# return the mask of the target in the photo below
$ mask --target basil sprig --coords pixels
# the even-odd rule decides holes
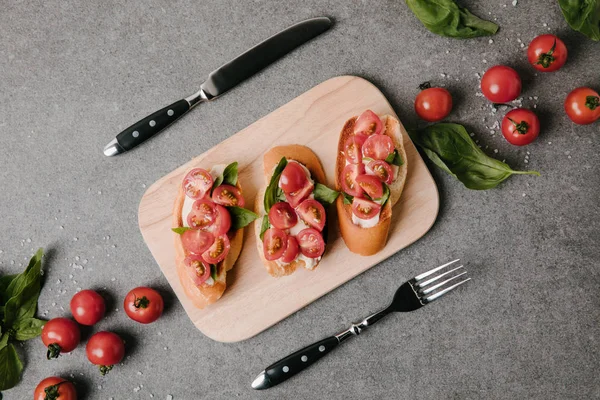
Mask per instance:
[[[262,220],[261,227],[260,235],[259,236],[261,240],[263,240],[264,234],[270,227],[270,223],[268,217],[268,215],[264,215]]]
[[[218,176],[215,180],[213,184],[212,190],[213,190],[222,184],[227,184],[233,186],[237,186],[238,176],[238,162],[233,162],[225,167],[223,173]]]
[[[15,386],[20,378],[23,366],[15,350],[14,344],[10,341],[25,341],[39,336],[46,321],[41,320],[34,317],[37,307],[37,303],[41,289],[41,260],[44,252],[40,248],[31,259],[25,271],[16,275],[8,275],[0,277],[0,315],[2,319],[0,327],[0,391],[9,389]]]
[[[592,40],[596,41],[600,41],[600,0],[559,0],[560,7],[565,19],[571,28],[583,34]]]
[[[210,270],[211,278],[216,281],[217,277],[218,267],[216,264],[210,264]]]
[[[350,195],[342,191],[343,199],[344,204],[348,205],[352,204],[353,200],[353,196]]]
[[[316,183],[314,188],[313,193],[315,200],[319,201],[325,207],[329,207],[333,203],[334,203],[338,196],[339,196],[339,192],[335,191],[336,190],[331,189],[325,185],[318,183]]]
[[[514,174],[527,174],[540,175],[537,171],[514,171],[505,163],[487,156],[474,142],[462,125],[450,123],[438,123],[426,127],[420,130],[409,132],[413,142],[421,148],[432,162],[461,181],[468,189],[483,190],[493,188]]]
[[[385,160],[387,163],[398,166],[399,167],[403,165],[403,161],[397,149],[394,149],[394,152],[389,155],[388,156]]]
[[[390,196],[390,190],[388,186],[384,183],[382,183],[383,189],[383,194],[381,198],[375,200],[381,200],[381,206],[383,207],[386,203],[388,200]]]
[[[190,227],[178,227],[176,228],[172,228],[171,230],[176,233],[180,235],[181,235],[187,231],[193,229]]]
[[[285,157],[283,157],[279,162],[275,168],[272,176],[270,182],[265,191],[264,198],[264,208],[267,215],[272,205],[276,203],[283,193],[278,186],[279,180],[282,172],[287,165],[287,161]]]
[[[229,212],[231,219],[231,226],[230,230],[234,231],[245,227],[249,224],[255,220],[259,218],[259,216],[253,212],[247,209],[241,207],[235,206],[226,207]]]

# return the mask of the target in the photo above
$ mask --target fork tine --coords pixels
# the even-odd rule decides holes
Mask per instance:
[[[426,295],[432,292],[446,284],[461,276],[466,274],[468,272],[466,271],[463,272],[441,282],[437,284],[430,287],[424,288],[423,288],[419,291],[422,295]]]
[[[416,276],[413,278],[413,282],[417,282],[421,280],[446,267],[460,260],[461,259],[457,259],[455,260],[450,262],[426,272]]]
[[[433,301],[459,286],[468,281],[472,279],[470,278],[466,278],[466,279],[451,286],[428,297],[427,297],[423,300],[425,304],[429,303]]]
[[[444,273],[439,275],[436,277],[427,280],[423,282],[419,282],[415,284],[415,287],[421,288],[426,286],[445,276],[454,272],[464,267],[461,264],[460,266]]]

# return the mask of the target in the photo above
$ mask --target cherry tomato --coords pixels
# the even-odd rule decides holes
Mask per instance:
[[[200,285],[204,283],[211,275],[211,271],[210,266],[200,255],[191,255],[185,258],[184,263],[186,267],[186,271],[190,277],[193,281],[195,285]]]
[[[532,142],[539,136],[540,126],[539,120],[535,113],[529,110],[521,108],[517,108],[510,111],[506,114],[502,121],[501,129],[503,135],[509,143],[519,146],[527,145]]]
[[[314,186],[311,182],[307,180],[304,187],[295,192],[291,193],[285,193],[285,197],[287,202],[293,207],[297,207],[303,200],[309,197],[313,190]]]
[[[298,242],[296,238],[292,236],[288,236],[286,249],[280,259],[283,263],[289,263],[295,260],[299,253],[299,246]]]
[[[600,97],[598,92],[586,87],[580,87],[570,92],[566,98],[564,104],[565,110],[570,119],[577,124],[591,124],[600,118]]]
[[[434,87],[436,88],[428,88],[421,91],[416,97],[414,105],[415,111],[420,118],[426,121],[432,122],[439,121],[445,118],[450,114],[452,107],[452,97],[449,91],[443,88]]]
[[[212,200],[217,204],[225,206],[233,206],[244,207],[245,201],[239,189],[233,186],[224,184],[219,186],[213,190],[212,196]]]
[[[228,236],[225,234],[216,237],[214,242],[209,249],[205,251],[202,255],[203,259],[207,262],[211,264],[216,264],[220,262],[225,259],[230,249],[230,242]]]
[[[202,254],[213,244],[215,239],[213,234],[209,232],[204,231],[197,229],[189,229],[184,232],[181,236],[182,241],[184,249],[193,254]]]
[[[386,162],[382,160],[373,160],[367,165],[366,170],[367,172],[371,172],[379,179],[384,183],[391,184],[394,178],[394,174],[391,166]]]
[[[516,99],[519,95],[521,91],[521,80],[517,72],[513,69],[507,66],[501,65],[497,65],[487,70],[483,76],[481,82],[481,89],[486,98],[495,103],[505,103]]]
[[[80,341],[80,330],[78,325],[73,320],[66,318],[54,318],[47,322],[42,329],[41,336],[44,345],[48,347],[47,355],[47,359],[57,358],[62,353],[68,353],[74,350],[78,345]]]
[[[225,235],[229,231],[231,227],[231,217],[228,210],[224,207],[220,205],[215,205],[216,214],[216,218],[213,224],[204,230],[206,230],[211,233],[215,236]]]
[[[276,228],[281,229],[289,229],[296,225],[298,221],[298,218],[296,213],[289,203],[284,202],[280,202],[273,205],[270,210],[268,215],[270,223]]]
[[[380,134],[383,129],[383,124],[380,118],[375,113],[370,110],[366,110],[359,116],[355,123],[354,128],[354,134],[363,133],[367,135]]]
[[[356,181],[361,188],[373,199],[380,199],[383,195],[383,186],[381,180],[377,177],[373,175],[362,174],[357,176]]]
[[[263,247],[264,255],[267,260],[272,261],[279,259],[284,253],[287,247],[287,234],[282,230],[275,228],[270,228],[264,233],[263,240]]]
[[[311,258],[316,258],[320,257],[323,253],[325,248],[325,244],[322,236],[320,232],[312,228],[308,228],[303,230],[298,233],[297,238],[299,245],[301,253],[305,256]]]
[[[344,147],[344,154],[346,159],[350,163],[354,164],[358,164],[362,162],[362,147],[367,138],[367,134],[360,133],[351,136],[347,138]]]
[[[195,168],[188,172],[183,181],[183,189],[186,195],[190,198],[195,199],[199,199],[205,196],[209,192],[212,187],[213,183],[213,179],[209,172],[201,168]]]
[[[144,324],[152,323],[158,319],[162,314],[164,307],[164,302],[162,296],[154,289],[147,287],[137,287],[129,292],[125,298],[124,303],[124,308],[126,313],[131,319]]]
[[[367,220],[372,218],[376,216],[379,212],[381,208],[381,205],[363,198],[354,197],[352,204],[352,211],[354,215],[361,219]]]
[[[296,209],[296,210],[302,220],[308,225],[313,228],[317,229],[318,231],[322,231],[325,225],[326,221],[326,215],[324,207],[318,201],[311,199],[305,199]]]
[[[530,42],[527,53],[529,62],[535,69],[544,72],[551,72],[560,69],[565,63],[567,59],[567,49],[563,41],[555,35],[549,34],[543,34],[535,38]]]
[[[71,300],[70,305],[71,312],[75,320],[80,324],[90,326],[95,324],[103,318],[106,309],[104,300],[100,294],[92,290],[82,290],[74,295]]]
[[[293,194],[306,186],[307,180],[308,182],[307,174],[303,167],[298,163],[293,161],[289,161],[283,171],[282,171],[279,183],[282,189],[285,194]]]
[[[105,331],[101,331],[91,336],[86,346],[86,352],[88,360],[93,364],[99,366],[99,370],[103,376],[110,371],[114,365],[118,363],[123,359],[125,352],[125,348],[123,340],[116,333]]]
[[[340,183],[343,191],[348,194],[352,196],[360,196],[363,194],[363,190],[356,181],[357,176],[364,173],[364,166],[361,162],[361,164],[350,164],[346,165],[341,174],[340,179]]]
[[[202,199],[194,201],[192,208],[187,218],[188,225],[193,228],[205,229],[212,225],[215,221],[217,217],[216,206],[210,199]]]
[[[392,140],[389,136],[385,135],[371,135],[365,142],[362,148],[364,158],[365,157],[381,160],[385,160],[392,152],[393,154],[395,148]]]
[[[42,380],[35,389],[34,394],[34,400],[76,400],[77,398],[75,387],[72,382],[59,377],[49,377]]]

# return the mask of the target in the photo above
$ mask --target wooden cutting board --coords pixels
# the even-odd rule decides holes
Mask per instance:
[[[350,253],[339,234],[333,206],[329,216],[330,234],[326,254],[314,272],[300,268],[292,275],[276,279],[267,274],[259,258],[252,226],[246,227],[244,247],[234,269],[227,274],[228,289],[218,302],[202,310],[194,307],[183,292],[176,270],[171,215],[176,194],[185,173],[193,167],[209,168],[213,165],[238,161],[240,177],[247,204],[252,205],[258,188],[263,185],[262,156],[272,145],[301,144],[310,147],[319,157],[323,165],[329,186],[334,187],[334,173],[338,136],[345,121],[369,108],[378,114],[396,115],[385,97],[373,84],[359,77],[343,76],[328,80],[312,89],[160,179],[146,190],[139,207],[139,226],[147,245],[195,326],[207,336],[220,342],[236,342],[252,337],[417,240],[429,230],[438,215],[439,201],[437,188],[426,166],[403,128],[404,140],[408,161],[408,176],[402,197],[394,208],[389,240],[385,248],[375,256],[363,257]]]

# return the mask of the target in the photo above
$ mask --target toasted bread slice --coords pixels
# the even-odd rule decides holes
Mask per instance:
[[[385,115],[380,117],[384,125],[383,133],[391,138],[403,162],[398,169],[398,177],[388,186],[390,190],[390,197],[381,211],[379,222],[374,227],[364,228],[353,223],[351,205],[344,204],[343,196],[338,197],[336,203],[340,232],[349,250],[354,253],[366,256],[376,254],[386,245],[392,214],[392,208],[400,199],[406,179],[408,162],[403,144],[403,139],[400,122],[395,118],[389,115]],[[342,191],[339,178],[345,166],[344,145],[347,138],[352,135],[357,117],[353,117],[346,122],[340,134],[336,163],[336,189]]]
[[[264,207],[264,192],[269,183],[275,167],[283,157],[289,160],[294,160],[304,165],[309,171],[312,177],[316,182],[325,183],[325,174],[322,166],[317,156],[307,147],[299,145],[288,145],[284,146],[278,146],[270,149],[263,157],[263,172],[265,179],[265,185],[258,191],[255,202],[255,211],[260,217],[254,223],[258,253],[269,274],[275,277],[279,277],[292,274],[299,267],[306,267],[304,260],[297,260],[285,265],[281,265],[275,261],[265,260],[263,248],[263,242],[260,238],[260,234],[262,221],[262,217],[266,215]],[[313,269],[319,264],[317,263]]]

